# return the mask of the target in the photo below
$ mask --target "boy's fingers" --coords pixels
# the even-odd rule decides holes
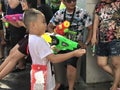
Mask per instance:
[[[79,50],[83,53],[86,53],[86,50],[85,49],[81,49]]]

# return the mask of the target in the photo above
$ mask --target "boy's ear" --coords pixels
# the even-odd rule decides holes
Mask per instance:
[[[35,23],[34,22],[30,22],[30,27],[34,27],[35,25]]]

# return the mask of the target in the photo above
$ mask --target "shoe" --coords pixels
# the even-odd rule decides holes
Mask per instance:
[[[26,68],[22,69],[16,68],[16,69],[12,71],[12,73],[21,72],[26,70]]]

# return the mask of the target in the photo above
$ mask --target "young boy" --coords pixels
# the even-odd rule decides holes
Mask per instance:
[[[29,54],[25,51],[27,51],[28,41],[28,37],[26,34],[22,40],[21,40],[11,49],[9,54],[2,64],[0,66],[0,79],[1,79],[11,72],[17,63],[20,59],[25,57],[25,56]],[[24,1],[26,0],[22,1],[24,0],[20,1],[22,6],[23,11],[24,10],[28,10],[27,9],[32,7],[33,3],[31,3],[31,0],[28,0]],[[19,24],[21,27],[23,25],[24,26],[22,22],[20,21],[19,20]],[[24,71],[21,69],[16,69],[16,70],[20,71]],[[21,22],[21,25],[20,24]]]
[[[31,78],[31,90],[36,90],[36,88],[43,88],[39,90],[53,90],[55,86],[53,78],[51,71],[50,64],[50,60],[52,63],[56,63],[61,62],[73,57],[79,57],[85,53],[86,52],[85,49],[79,49],[68,53],[62,54],[55,54],[57,55],[53,54],[53,53],[48,43],[46,43],[44,39],[40,36],[43,35],[45,33],[46,27],[45,17],[44,16],[41,12],[34,9],[30,9],[26,11],[25,10],[24,19],[24,23],[27,28],[29,32],[29,42],[28,40],[29,51],[32,59],[32,63]]]

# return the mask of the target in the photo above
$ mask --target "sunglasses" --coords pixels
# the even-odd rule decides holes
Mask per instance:
[[[75,2],[77,1],[75,0],[63,0],[68,3]]]

